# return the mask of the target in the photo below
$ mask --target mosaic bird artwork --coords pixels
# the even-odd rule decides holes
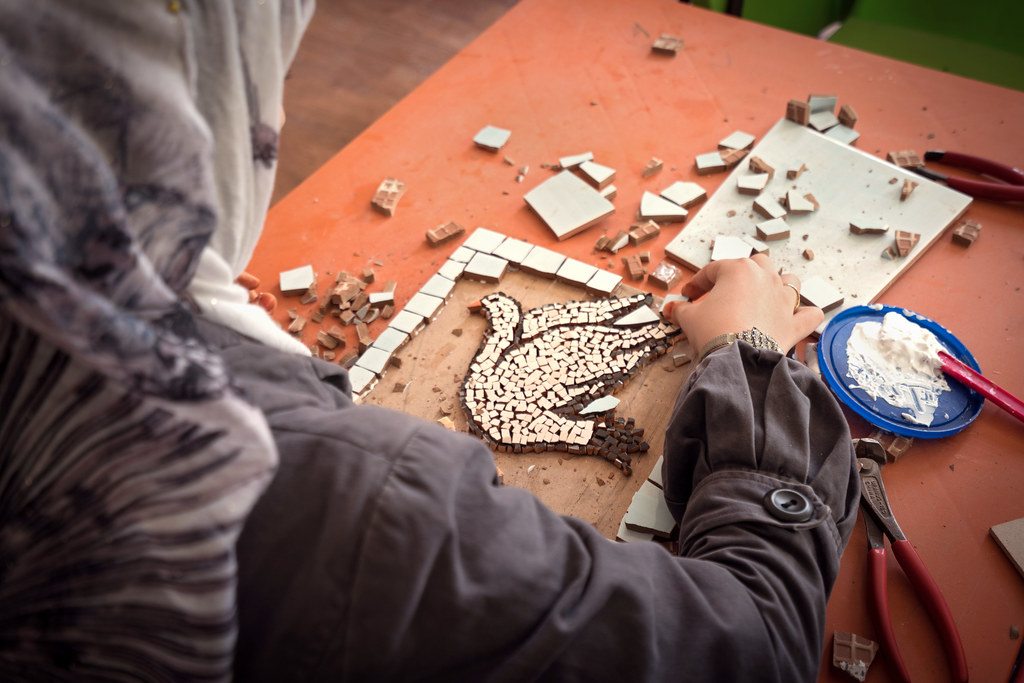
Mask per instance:
[[[650,308],[651,294],[639,294],[627,297],[549,304],[523,312],[519,301],[501,292],[492,293],[470,307],[489,318],[489,326],[460,389],[460,400],[472,431],[497,450],[519,453],[553,450],[604,457],[630,475],[632,456],[649,448],[634,420],[614,416],[614,393],[650,362],[668,350],[681,330],[663,320]]]

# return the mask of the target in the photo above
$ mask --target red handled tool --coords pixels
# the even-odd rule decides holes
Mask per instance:
[[[881,478],[880,463],[885,463],[885,454],[880,443],[871,439],[857,439],[855,444],[862,487],[861,501],[869,545],[869,580],[871,587],[871,612],[883,649],[896,669],[901,680],[909,683],[910,677],[901,657],[894,635],[887,599],[887,567],[885,537],[889,537],[893,553],[938,630],[957,683],[968,683],[968,670],[963,648],[955,622],[938,586],[926,568],[922,560],[895,521]]]
[[[943,174],[922,166],[918,166],[911,169],[919,174],[932,180],[946,183],[949,187],[979,199],[987,199],[997,201],[1024,201],[1024,172],[1013,167],[969,154],[936,150],[925,152],[925,161],[935,161],[953,167],[968,170],[993,179],[989,180],[971,179]]]

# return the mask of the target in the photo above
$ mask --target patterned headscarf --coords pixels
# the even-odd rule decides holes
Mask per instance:
[[[301,0],[129,0],[0,0],[0,680],[80,680],[93,677],[153,680],[230,678],[236,628],[234,544],[247,513],[273,474],[277,454],[263,416],[238,393],[218,356],[197,339],[186,289],[194,280],[202,285],[191,299],[205,312],[218,300],[201,292],[232,292],[232,280],[251,255],[272,187],[283,78],[313,8]]]

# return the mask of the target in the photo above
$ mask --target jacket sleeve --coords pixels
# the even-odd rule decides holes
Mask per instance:
[[[300,673],[305,680],[665,680],[682,676],[691,681],[811,679],[820,659],[824,606],[852,515],[849,441],[841,415],[817,380],[777,358],[758,361],[722,352],[705,362],[683,393],[670,429],[674,475],[691,470],[673,490],[686,503],[684,557],[674,557],[655,543],[612,543],[582,520],[557,515],[527,491],[497,485],[492,453],[478,440],[402,415],[338,398],[297,406],[298,395],[265,409],[281,450],[281,471],[247,524],[240,549],[241,681]],[[742,454],[704,446],[728,427],[713,432],[690,412],[741,420],[751,435],[764,429],[764,399],[800,402],[787,433],[801,436],[777,451],[780,462],[764,460],[752,435]],[[789,529],[751,507],[759,491],[794,482],[778,468],[792,471],[816,502],[816,523]],[[809,428],[814,403],[831,407],[820,430]],[[265,364],[291,383],[300,373],[279,363]],[[738,390],[712,379],[722,371],[741,384]],[[265,390],[282,392],[276,379]],[[337,376],[326,383],[345,388]]]

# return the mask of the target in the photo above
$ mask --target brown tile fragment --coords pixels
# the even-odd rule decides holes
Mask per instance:
[[[792,99],[787,103],[786,112],[786,118],[789,120],[804,126],[808,125],[810,116],[810,105],[805,101]]]
[[[910,195],[913,191],[918,185],[918,183],[909,179],[904,179],[901,189],[900,196],[900,201],[905,201]]]
[[[858,117],[854,109],[849,104],[844,104],[840,109],[838,115],[839,123],[849,128],[854,128],[858,120]]]
[[[337,347],[339,343],[338,340],[325,332],[319,331],[317,334],[317,341],[323,346],[328,349],[333,349]]]
[[[630,256],[622,258],[622,261],[626,267],[629,278],[633,281],[642,281],[646,273],[646,271],[638,255],[630,255]]]
[[[809,170],[805,164],[801,164],[799,168],[787,170],[787,178],[791,180],[795,180],[806,171]]]
[[[406,186],[404,182],[393,178],[386,178],[379,186],[371,201],[373,208],[379,212],[389,216],[393,216],[399,201],[406,191]]]
[[[810,249],[805,249],[802,253],[803,258],[809,261],[813,261],[814,257],[814,252]]]
[[[462,226],[455,222],[449,222],[426,232],[426,238],[432,247],[436,247],[450,241],[463,234],[465,230]]]
[[[895,239],[895,248],[899,257],[906,257],[910,253],[920,240],[921,235],[917,233],[913,233],[908,231],[897,230],[894,235]]]
[[[749,151],[748,149],[726,149],[720,151],[720,155],[727,168],[728,167],[732,167],[739,163],[742,159],[746,157]]]
[[[375,279],[375,273],[373,269],[368,267],[363,270],[361,279],[366,283],[369,284],[373,283]]]
[[[651,219],[646,222],[632,226],[628,236],[630,244],[636,246],[642,243],[655,238],[660,234],[660,228],[656,222]]]
[[[651,176],[661,171],[663,167],[663,161],[657,157],[652,157],[645,166],[642,171],[642,176],[646,178]]]
[[[364,323],[360,322],[356,323],[356,327],[359,349],[359,353],[363,353],[372,344],[373,339],[369,332],[367,325]]]
[[[966,247],[971,246],[975,240],[979,237],[982,226],[977,222],[969,220],[965,220],[952,232],[952,241],[956,244]]]
[[[307,318],[300,316],[296,316],[291,322],[288,328],[288,331],[293,334],[301,334],[304,328],[307,323]]]
[[[754,173],[767,173],[771,179],[774,177],[775,168],[770,165],[758,156],[752,156],[749,161],[749,170]]]
[[[833,634],[833,666],[845,672],[852,677],[859,681],[864,681],[869,668],[879,649],[878,644],[859,635],[837,630]]]
[[[683,49],[684,41],[682,38],[669,34],[661,34],[653,43],[651,49],[653,53],[669,56],[675,56],[679,51]]]
[[[354,366],[359,357],[359,352],[355,349],[351,349],[339,358],[338,362],[343,368],[349,369]]]
[[[887,155],[887,160],[891,163],[904,168],[912,168],[924,165],[923,159],[913,150],[900,150],[896,151],[890,151]]]

